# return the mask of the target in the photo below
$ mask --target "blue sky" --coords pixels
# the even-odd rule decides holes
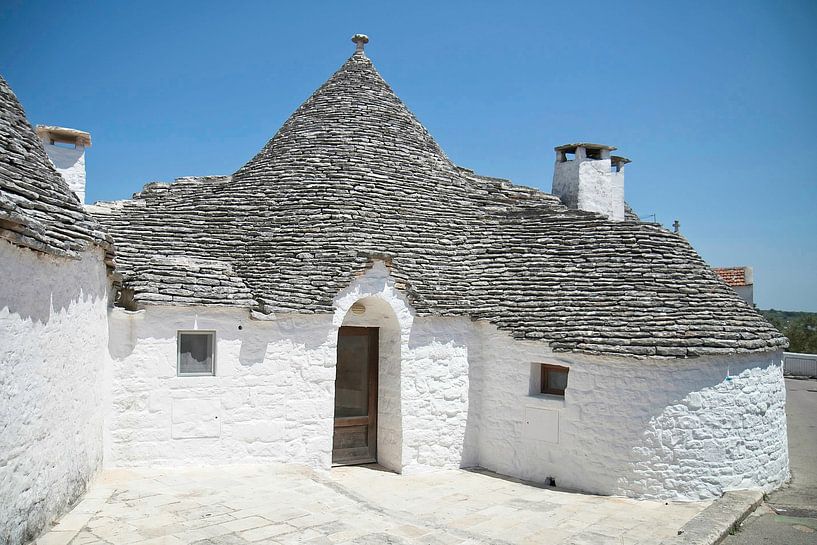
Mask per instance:
[[[641,216],[654,215],[668,227],[678,217],[683,233],[713,266],[753,265],[756,303],[762,308],[817,311],[817,2],[584,2],[577,4],[558,2],[119,2],[73,3],[3,0],[0,4],[0,71],[16,92],[33,123],[55,124],[89,130],[94,143],[87,156],[89,201],[127,198],[149,181],[170,180],[183,175],[230,174],[255,154],[301,102],[353,53],[352,33],[369,34],[368,53],[381,73],[456,163],[483,173],[550,190],[554,146],[576,140],[611,144],[633,160],[626,174],[626,199]]]

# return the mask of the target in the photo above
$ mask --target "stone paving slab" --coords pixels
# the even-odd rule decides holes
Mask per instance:
[[[665,503],[589,495],[532,485],[485,471],[454,470],[409,476],[396,475],[376,466],[339,467],[326,474],[294,465],[268,465],[195,468],[107,470],[97,479],[86,496],[49,531],[36,541],[36,545],[243,545],[255,543],[278,545],[310,544],[343,545],[472,545],[477,544],[512,545],[623,545],[652,544],[675,535],[682,526],[708,506],[709,502]]]
[[[662,545],[713,545],[719,543],[763,502],[763,492],[759,490],[739,490],[737,491],[729,491],[692,519],[681,529],[678,536],[662,542]]]

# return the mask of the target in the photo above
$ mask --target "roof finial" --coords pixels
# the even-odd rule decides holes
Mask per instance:
[[[352,37],[352,41],[356,44],[356,49],[355,54],[364,54],[364,48],[365,44],[369,42],[369,38],[364,34],[356,34]]]

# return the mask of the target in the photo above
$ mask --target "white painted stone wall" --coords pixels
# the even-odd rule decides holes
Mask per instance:
[[[58,258],[34,252],[0,240],[0,543],[18,544],[33,538],[85,491],[86,485],[101,465],[103,455],[104,393],[108,388],[103,375],[107,357],[107,281],[102,249],[85,252],[80,260]]]
[[[111,315],[111,351],[114,358],[113,408],[107,462],[111,465],[174,465],[288,461],[328,470],[331,463],[337,330],[342,325],[380,327],[380,357],[378,430],[378,459],[385,467],[405,473],[479,465],[504,474],[540,482],[553,478],[559,486],[592,492],[654,498],[694,499],[715,497],[727,489],[754,487],[770,490],[783,483],[788,473],[781,353],[660,361],[553,354],[544,342],[519,342],[487,323],[460,318],[417,317],[380,263],[336,296],[334,315],[280,315],[269,321],[250,320],[245,310],[153,307],[133,314],[115,308]],[[176,331],[182,329],[217,330],[216,377],[176,377]],[[539,363],[558,363],[571,368],[565,398],[537,395]],[[354,302],[364,304],[364,314],[349,312]]]
[[[559,197],[564,205],[569,208],[578,209],[579,187],[579,169],[580,161],[576,160],[562,161],[557,160],[554,166],[554,174],[552,184],[552,194]]]
[[[472,322],[463,318],[421,318],[416,320],[411,334],[407,359],[403,361],[403,443],[404,473],[415,473],[441,468],[468,467],[478,465],[477,438],[478,434],[477,421],[479,398],[474,391],[473,374],[479,374],[481,344]]]
[[[327,468],[331,461],[331,443],[334,406],[334,370],[336,334],[331,315],[289,315],[273,321],[250,320],[246,310],[234,309],[167,307],[149,307],[144,311],[130,312],[115,308],[110,315],[113,366],[112,409],[107,446],[106,466],[186,465],[273,462],[292,462]],[[177,330],[216,330],[216,376],[177,377]]]
[[[611,172],[611,189],[610,218],[619,221],[623,221],[625,216],[624,174],[624,165],[622,165],[620,170],[617,173],[614,168]]]
[[[78,145],[74,148],[70,148],[44,142],[43,145],[46,152],[54,166],[66,182],[71,190],[75,193],[82,204],[85,200],[86,178],[85,149],[84,146]]]
[[[578,189],[578,209],[601,213],[611,219],[624,219],[614,217],[612,207],[612,188],[611,163],[610,159],[601,159],[593,160],[587,159],[579,162],[578,168],[579,172]]]
[[[575,159],[567,161],[556,161],[554,168],[554,175],[552,185],[552,193],[560,198],[565,206],[576,209],[594,212],[602,214],[614,221],[622,221],[624,217],[624,171],[612,172],[612,163],[609,157],[601,159],[588,159],[585,155],[583,148],[578,148]]]
[[[379,263],[335,298],[335,315],[280,315],[271,320],[251,320],[245,310],[173,307],[150,307],[136,313],[113,308],[110,316],[113,365],[112,411],[105,464],[115,466],[295,462],[326,470],[331,464],[337,331],[341,325],[380,327],[380,358],[378,427],[378,461],[394,471],[414,472],[476,464],[476,435],[472,429],[475,412],[469,417],[469,364],[478,355],[479,345],[472,322],[459,318],[416,318],[383,265]],[[176,331],[190,329],[217,331],[216,376],[176,377]],[[360,316],[348,311],[356,301],[368,309]]]
[[[785,387],[782,376],[781,353],[657,361],[602,358],[551,353],[545,344],[515,341],[489,324],[483,324],[484,380],[479,388],[482,396],[479,429],[479,465],[501,473],[541,482],[554,477],[557,485],[597,493],[668,499],[699,499],[716,497],[725,490],[755,487],[768,491],[780,486],[789,477],[785,412]],[[568,385],[564,398],[530,394],[534,363],[551,363],[570,366]]]

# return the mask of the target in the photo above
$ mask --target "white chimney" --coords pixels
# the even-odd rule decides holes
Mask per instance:
[[[624,165],[631,161],[623,157],[610,155],[617,148],[605,145],[586,143],[576,143],[556,147],[556,160],[552,188],[552,193],[560,198],[565,205],[571,208],[599,213],[614,221],[624,221]]]
[[[92,146],[90,133],[74,129],[53,126],[37,125],[36,132],[42,141],[46,152],[56,169],[62,176],[70,188],[77,196],[80,202],[84,204],[85,196],[86,177],[85,158],[85,148]]]

